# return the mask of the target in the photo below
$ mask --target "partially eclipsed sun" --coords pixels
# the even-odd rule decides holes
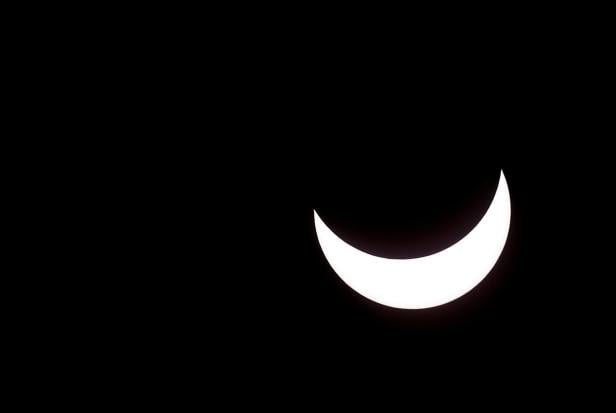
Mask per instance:
[[[493,200],[485,215],[472,231],[461,240],[444,250],[428,256],[412,259],[390,259],[371,255],[359,250],[343,241],[328,228],[315,211],[314,213],[316,232],[323,252],[331,267],[346,284],[361,295],[378,303],[391,307],[405,309],[420,309],[438,306],[459,298],[479,284],[490,272],[498,260],[507,240],[510,225],[511,209],[509,189],[504,175],[501,171],[500,181]]]

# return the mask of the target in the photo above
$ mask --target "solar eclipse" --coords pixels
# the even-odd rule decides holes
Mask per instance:
[[[316,211],[314,211],[315,228],[322,251],[331,267],[344,282],[356,292],[373,301],[391,307],[403,309],[420,309],[434,307],[450,302],[464,295],[480,283],[489,273],[498,260],[505,245],[510,227],[511,209],[509,190],[504,173],[501,171],[499,184],[491,204],[481,221],[462,239],[444,250],[428,256],[405,260],[384,258],[366,253],[350,245],[338,237],[321,219]]]

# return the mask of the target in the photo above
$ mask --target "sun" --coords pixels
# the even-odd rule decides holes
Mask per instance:
[[[405,309],[420,309],[438,306],[452,301],[467,293],[481,282],[490,272],[498,260],[505,246],[509,232],[511,216],[511,206],[509,190],[504,173],[501,171],[499,184],[491,204],[481,221],[461,240],[440,252],[428,256],[407,260],[383,258],[366,253],[350,245],[338,237],[321,219],[315,210],[314,214],[316,233],[322,250],[331,267],[346,284],[358,293],[371,300],[390,307]]]

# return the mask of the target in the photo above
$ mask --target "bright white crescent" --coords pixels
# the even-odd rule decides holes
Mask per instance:
[[[315,211],[314,215],[316,231],[323,253],[333,269],[344,282],[354,290],[365,297],[378,303],[391,307],[405,309],[420,309],[438,306],[456,299],[467,293],[482,281],[489,273],[498,260],[507,240],[511,216],[511,206],[508,186],[503,171],[493,201],[481,221],[461,240],[444,250],[428,256],[412,259],[390,259],[371,255],[359,250],[342,240],[328,228]]]

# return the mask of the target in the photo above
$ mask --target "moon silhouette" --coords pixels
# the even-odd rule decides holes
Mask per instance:
[[[421,309],[439,306],[452,301],[464,295],[480,283],[490,272],[498,260],[506,243],[509,231],[511,215],[511,207],[509,189],[503,172],[501,171],[498,187],[490,206],[481,220],[464,238],[447,248],[434,254],[413,259],[391,259],[368,254],[350,245],[338,237],[321,219],[315,209],[314,214],[316,232],[320,246],[331,267],[344,282],[356,292],[373,301],[390,307],[404,309]]]

